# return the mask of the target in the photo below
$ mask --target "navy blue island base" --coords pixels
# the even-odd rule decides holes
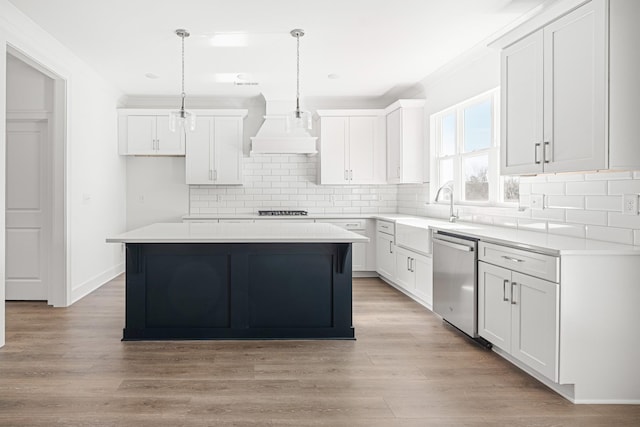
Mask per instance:
[[[351,243],[126,243],[126,322],[122,340],[240,339],[355,339],[352,321],[352,286]]]

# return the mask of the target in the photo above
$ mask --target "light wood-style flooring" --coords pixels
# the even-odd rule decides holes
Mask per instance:
[[[0,350],[0,425],[5,426],[357,426],[640,426],[640,406],[573,405],[492,352],[481,349],[441,323],[437,316],[377,279],[354,279],[354,323],[357,341],[214,341],[120,342],[124,320],[124,278],[118,278],[69,308],[52,308],[37,302],[7,302],[7,345]]]

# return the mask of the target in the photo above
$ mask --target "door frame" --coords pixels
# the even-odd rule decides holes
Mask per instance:
[[[68,307],[68,271],[70,271],[67,254],[68,245],[67,238],[68,222],[66,203],[67,167],[66,163],[67,151],[66,143],[67,91],[67,84],[66,80],[20,50],[8,43],[6,43],[6,53],[23,62],[47,76],[53,80],[53,111],[48,115],[49,145],[49,158],[51,185],[51,194],[47,195],[49,205],[47,222],[50,228],[49,267],[48,297],[47,304],[57,307]],[[5,119],[5,125],[7,120],[31,120],[42,117],[42,112],[6,112]],[[6,139],[3,149],[6,159]],[[3,177],[6,181],[6,169]],[[6,60],[5,62],[5,76],[6,74]],[[6,248],[5,241],[2,246]],[[4,272],[2,279],[4,281]]]

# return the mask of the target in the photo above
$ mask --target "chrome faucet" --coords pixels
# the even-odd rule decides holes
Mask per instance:
[[[454,200],[453,185],[453,181],[448,181],[440,187],[437,191],[435,198],[435,202],[437,202],[441,192],[445,190],[449,192],[450,198],[450,213],[449,222],[454,222],[459,218],[454,212]]]

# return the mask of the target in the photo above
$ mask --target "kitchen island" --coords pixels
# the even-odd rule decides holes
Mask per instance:
[[[196,339],[351,339],[355,337],[352,321],[351,243],[369,241],[366,237],[329,224],[312,223],[296,224],[269,224],[165,223],[158,223],[106,239],[108,243],[126,243],[126,316],[123,340]]]

